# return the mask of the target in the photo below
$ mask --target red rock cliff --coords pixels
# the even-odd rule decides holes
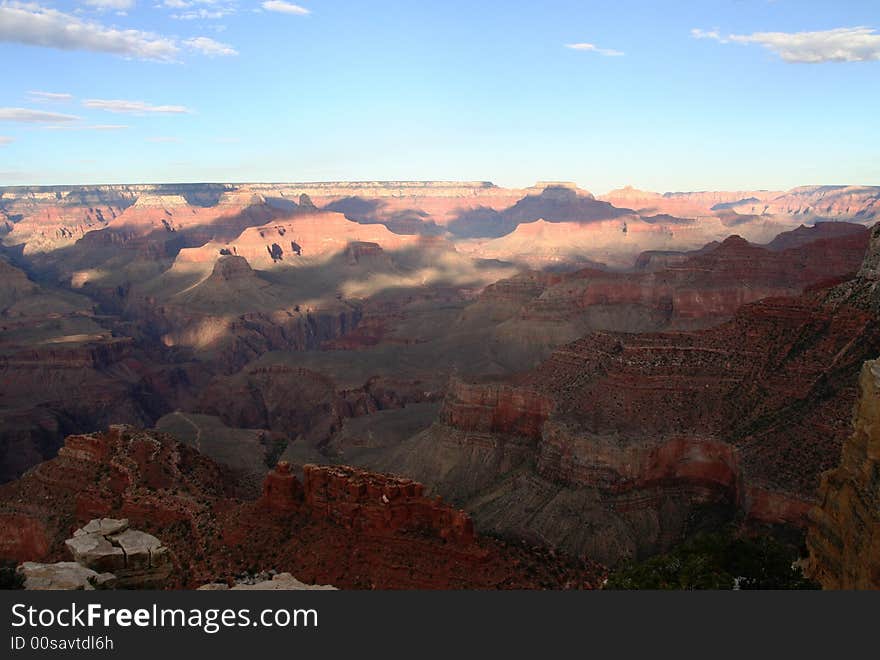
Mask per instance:
[[[327,466],[305,465],[304,470],[305,500],[311,515],[330,520],[347,528],[371,534],[383,535],[402,531],[419,532],[464,546],[474,543],[474,524],[466,513],[444,504],[439,497],[431,498],[425,496],[422,484],[406,479],[372,473],[346,466]]]
[[[441,414],[441,420],[450,425],[464,430],[482,432],[495,432],[523,436],[536,440],[540,438],[543,425],[553,408],[553,400],[534,391],[517,388],[503,382],[469,383],[452,377]]]

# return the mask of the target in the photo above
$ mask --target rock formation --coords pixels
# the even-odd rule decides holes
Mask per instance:
[[[115,584],[115,577],[109,573],[99,573],[86,567],[78,562],[58,562],[51,564],[46,564],[35,562],[23,562],[16,571],[23,577],[23,587],[27,590],[89,590],[113,588]]]
[[[105,433],[69,437],[59,456],[36,467],[19,480],[0,486],[0,519],[6,531],[0,558],[42,562],[60,560],[68,548],[96,571],[112,567],[118,582],[138,575],[145,580],[154,563],[173,567],[166,587],[194,587],[218,581],[227,582],[254,566],[295,574],[306,584],[332,584],[341,588],[593,588],[603,576],[603,567],[591,561],[476,537],[467,515],[422,494],[422,486],[411,481],[340,466],[306,466],[301,496],[285,463],[268,475],[263,497],[252,501],[234,498],[235,477],[191,449],[162,434],[116,426]],[[120,520],[95,520],[64,544],[75,521],[92,519],[98,511],[102,517],[123,516],[149,533],[131,533]],[[33,542],[38,532],[47,542],[41,548]]]
[[[374,474],[346,466],[327,466],[305,465],[304,469],[304,500],[312,516],[330,520],[342,526],[365,534],[382,536],[400,532],[413,532],[430,535],[448,542],[461,549],[472,545],[475,539],[472,521],[466,513],[443,504],[439,498],[424,497],[424,486],[412,480]]]
[[[171,574],[172,564],[168,550],[156,537],[141,531],[130,529],[127,520],[103,518],[93,520],[75,532],[72,538],[66,540],[65,544],[77,563],[101,573],[112,573],[116,578],[114,583],[117,588],[161,588]]]
[[[290,464],[286,461],[279,461],[274,470],[270,471],[265,478],[264,482],[261,502],[264,506],[273,511],[280,512],[291,512],[301,507],[303,498],[303,492],[302,485],[291,472]]]
[[[337,590],[331,585],[310,585],[299,581],[289,573],[278,573],[267,579],[248,581],[238,581],[231,586],[225,583],[210,583],[197,588],[200,590],[207,590],[211,591],[224,590],[246,590],[265,591],[280,590],[284,591],[323,590]]]
[[[154,589],[163,587],[171,574],[172,564],[168,551],[157,538],[149,534],[129,528],[127,520],[103,518],[92,520],[63,543],[75,561],[50,564],[23,562],[17,570],[24,576],[24,589],[37,590],[84,590],[118,588],[145,588]]]
[[[799,299],[771,299],[743,307],[732,321],[708,330],[683,334],[591,334],[558,350],[537,369],[499,382],[453,383],[437,423],[374,464],[415,477],[453,499],[472,514],[478,529],[543,538],[572,552],[583,552],[608,563],[665,549],[683,534],[690,517],[703,506],[742,511],[751,524],[805,525],[807,512],[815,502],[820,473],[834,464],[847,431],[842,421],[854,400],[853,379],[865,357],[880,349],[880,328],[876,319],[851,308],[833,310],[810,295]]]
[[[823,474],[819,493],[819,503],[810,513],[810,523],[807,543],[810,553],[806,571],[826,589],[880,589],[880,361],[874,360],[865,363],[860,376],[860,397],[854,413],[854,432],[844,443],[839,466]]]

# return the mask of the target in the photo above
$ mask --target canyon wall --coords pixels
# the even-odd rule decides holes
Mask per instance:
[[[739,510],[748,524],[806,526],[808,512],[815,503],[820,473],[835,464],[847,430],[839,423],[855,401],[854,379],[864,359],[880,350],[880,326],[874,318],[855,309],[825,307],[819,294],[765,300],[743,307],[732,321],[700,332],[668,334],[593,333],[560,348],[535,369],[498,381],[453,379],[436,423],[375,464],[417,478],[470,512],[479,530],[538,540],[574,552],[583,552],[609,564],[669,549],[701,515],[727,515]]]
[[[860,397],[853,416],[854,431],[844,444],[839,466],[823,475],[819,493],[819,504],[811,510],[807,543],[810,555],[806,571],[826,589],[880,589],[880,360],[873,360],[865,363],[860,376]]]

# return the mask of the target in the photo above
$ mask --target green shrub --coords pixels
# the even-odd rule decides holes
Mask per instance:
[[[819,589],[818,585],[804,577],[801,571],[795,564],[798,554],[796,549],[780,542],[770,535],[750,537],[737,535],[728,529],[722,532],[700,533],[676,547],[667,554],[659,555],[640,562],[632,562],[622,566],[611,573],[605,588],[622,590],[639,589],[659,590],[732,589]]]

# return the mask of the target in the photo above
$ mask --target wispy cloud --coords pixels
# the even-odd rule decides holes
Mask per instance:
[[[217,56],[231,56],[238,55],[238,52],[230,46],[207,37],[196,37],[183,42],[189,48],[210,57]]]
[[[85,4],[98,9],[102,9],[123,11],[131,9],[135,6],[135,0],[85,0]]]
[[[691,37],[698,39],[713,39],[723,43],[727,43],[727,40],[722,37],[719,30],[717,28],[710,30],[705,30],[698,28],[691,29]]]
[[[310,10],[298,5],[287,2],[283,0],[267,0],[261,3],[261,6],[264,10],[295,15],[307,15],[311,13]]]
[[[164,0],[163,5],[167,8],[180,11],[170,14],[170,18],[178,20],[189,21],[199,20],[208,21],[217,20],[237,13],[239,8],[236,0]]]
[[[27,96],[28,100],[34,102],[68,102],[73,100],[73,95],[66,93],[58,93],[39,91],[28,91]]]
[[[5,136],[0,136],[0,146],[4,146],[9,144],[15,140],[11,137]]]
[[[42,127],[46,130],[72,130],[76,131],[81,130],[108,131],[124,130],[130,127],[126,125],[108,124],[86,125],[53,125]]]
[[[217,20],[236,13],[234,8],[229,7],[224,8],[210,9],[192,9],[179,13],[171,14],[170,17],[177,20]]]
[[[694,38],[715,40],[722,43],[757,44],[766,48],[788,63],[862,62],[871,61],[880,61],[880,36],[873,27],[851,27],[820,31],[788,33],[784,32],[758,32],[746,35],[731,34],[724,37],[717,29],[708,31],[694,28],[690,33]]]
[[[575,50],[593,52],[603,56],[615,57],[624,55],[624,52],[612,49],[602,48],[590,43],[575,43],[571,44],[566,44],[567,48]]]
[[[50,123],[76,121],[80,119],[80,117],[72,115],[21,108],[7,107],[5,108],[0,108],[0,121],[7,121],[29,123]]]
[[[0,0],[0,42],[16,43],[72,51],[87,51],[109,53],[128,58],[169,62],[176,61],[183,48],[206,55],[237,55],[236,51],[230,46],[202,37],[191,38],[182,42],[177,39],[135,29],[122,29],[83,19],[77,16],[32,3],[15,0]],[[96,0],[103,3],[120,2],[123,0]]]
[[[110,53],[126,57],[163,61],[173,61],[180,50],[174,40],[150,33],[131,29],[124,30],[105,26],[96,22],[85,21],[76,16],[31,3],[4,0],[0,7],[0,42],[9,42],[67,50],[80,50]]]
[[[92,99],[82,101],[82,105],[88,108],[102,110],[115,113],[138,114],[151,114],[155,113],[164,114],[184,114],[192,112],[187,107],[178,105],[152,105],[142,101],[118,100]]]

